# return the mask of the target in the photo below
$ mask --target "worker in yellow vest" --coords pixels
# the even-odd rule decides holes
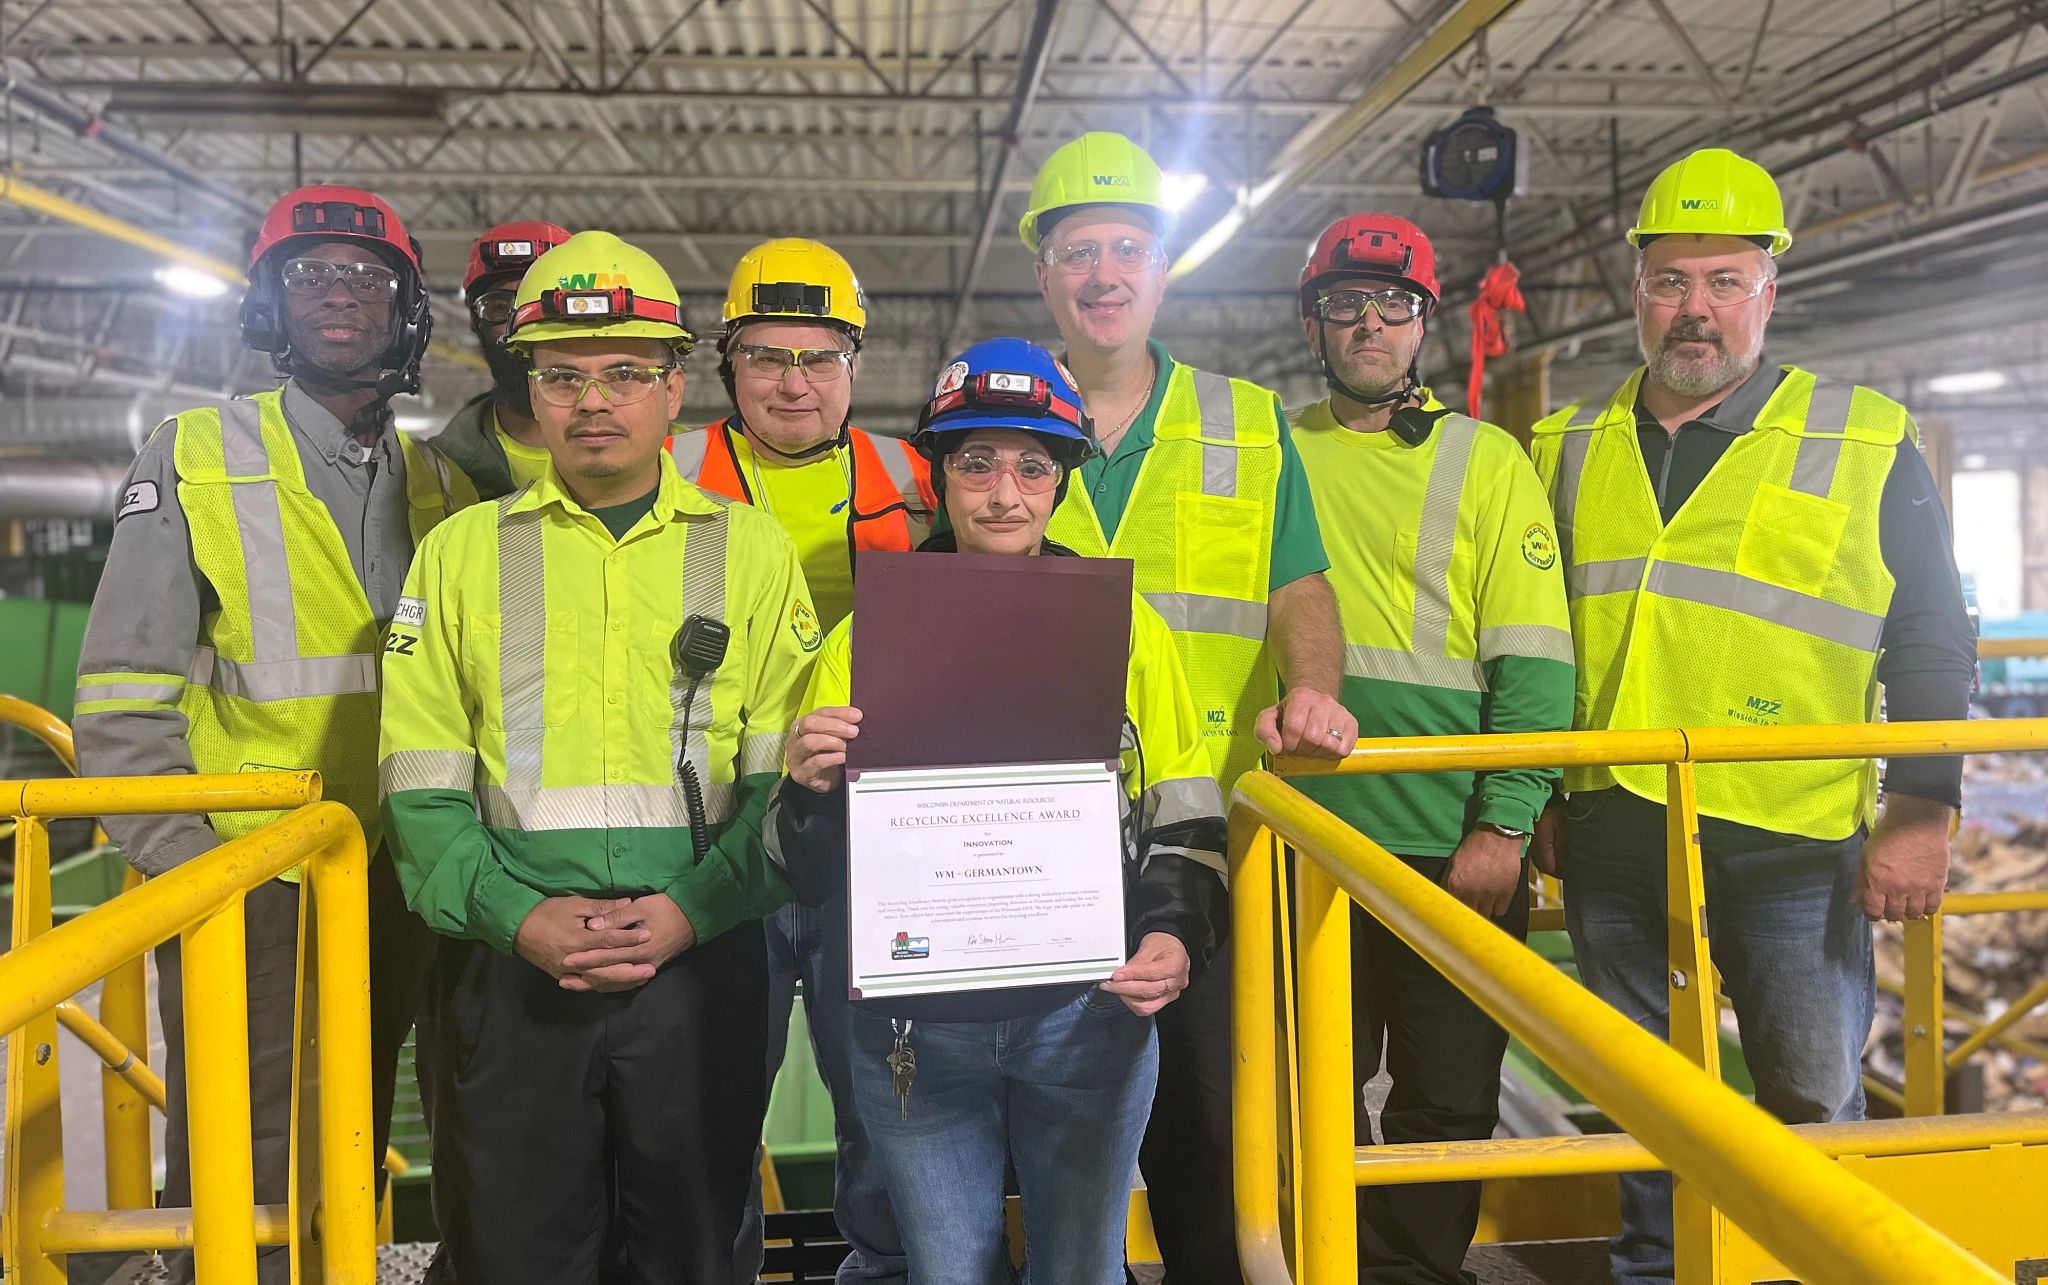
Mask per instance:
[[[529,374],[523,359],[505,346],[517,286],[528,267],[542,254],[567,240],[571,233],[556,224],[535,220],[518,220],[495,225],[483,232],[472,246],[462,288],[472,334],[492,376],[492,387],[463,404],[439,431],[422,439],[466,471],[484,498],[495,498],[536,481],[549,460],[533,412]]]
[[[620,1248],[632,1281],[718,1282],[730,1274],[765,1107],[766,953],[759,921],[788,895],[762,848],[762,820],[780,772],[782,744],[822,637],[790,538],[760,511],[709,496],[680,477],[662,446],[685,391],[681,362],[692,343],[674,284],[653,257],[606,232],[586,231],[537,259],[521,282],[509,342],[528,356],[550,468],[534,485],[447,522],[420,549],[389,637],[380,769],[386,817],[407,899],[446,940],[436,960],[433,1007],[459,1066],[436,1101],[434,1182],[446,1268],[464,1285],[600,1280],[608,1246]]]
[[[1975,655],[1944,510],[1906,409],[1873,388],[1840,383],[1765,355],[1765,330],[1777,297],[1777,258],[1791,243],[1778,188],[1763,168],[1724,149],[1704,149],[1677,161],[1652,182],[1627,240],[1638,250],[1634,306],[1644,363],[1603,405],[1568,408],[1536,425],[1532,453],[1556,510],[1577,658],[1577,726],[1587,729],[1862,723],[1884,703],[1892,721],[1964,718]],[[1890,764],[1883,813],[1877,814],[1875,764],[1862,760],[1703,765],[1697,770],[1700,837],[1714,957],[1739,1024],[1759,1103],[1790,1124],[1861,1118],[1861,1062],[1875,1006],[1870,920],[1920,918],[1938,907],[1949,866],[1948,834],[1960,800],[1959,758],[1912,758]],[[1585,984],[1660,1038],[1668,1029],[1663,768],[1568,769],[1566,803],[1545,813],[1534,855],[1566,876],[1567,921]],[[1623,1227],[1610,1252],[1617,1281],[1670,1281],[1673,1259],[1669,1177],[1623,1175]]]
[[[776,239],[750,248],[732,272],[723,310],[719,371],[734,410],[730,416],[670,442],[679,472],[708,492],[754,506],[773,517],[794,540],[822,627],[829,632],[852,610],[854,554],[859,550],[910,551],[927,535],[936,505],[928,462],[906,442],[872,435],[850,424],[850,407],[867,320],[866,300],[850,264],[829,246],[805,239]],[[886,1191],[851,1097],[844,905],[834,899],[819,907],[789,902],[765,921],[771,983],[766,1076],[771,1083],[781,1066],[799,978],[815,1064],[833,1102],[837,1145],[833,1202],[836,1225],[849,1246],[836,1280],[903,1283],[907,1264]],[[735,1253],[734,1281],[754,1285],[763,1262],[762,1211],[758,1175]]]
[[[1440,292],[1434,247],[1419,227],[1401,217],[1374,213],[1341,217],[1320,236],[1302,272],[1299,293],[1305,334],[1331,395],[1289,414],[1324,530],[1346,641],[1343,697],[1366,737],[1562,731],[1573,714],[1572,642],[1551,513],[1535,472],[1517,440],[1497,427],[1448,411],[1418,379],[1417,362]],[[1378,1118],[1386,1144],[1487,1139],[1495,1133],[1505,1030],[1378,920],[1353,906],[1352,931],[1357,1143],[1376,1141],[1363,1087],[1384,1067],[1393,1081]],[[1528,904],[1523,847],[1558,778],[1553,770],[1308,777],[1298,788],[1518,940],[1527,934]],[[1359,1279],[1385,1285],[1459,1281],[1481,1209],[1479,1183],[1373,1186],[1360,1190]]]
[[[81,655],[74,730],[82,773],[99,776],[151,776],[283,769],[320,771],[326,796],[355,811],[376,857],[370,868],[373,1088],[378,1156],[387,1134],[398,1053],[418,1007],[433,935],[407,910],[378,838],[375,741],[382,627],[393,617],[416,542],[439,521],[477,497],[461,470],[393,429],[388,398],[416,390],[431,323],[417,248],[388,204],[362,189],[317,185],[286,194],[267,213],[252,251],[241,320],[245,342],[272,355],[288,382],[280,389],[188,410],[159,426],[128,475]],[[257,887],[246,898],[254,1190],[259,1204],[288,1200],[299,896],[294,877]],[[105,817],[105,826],[132,866],[154,877],[277,818],[276,812]],[[174,937],[156,950],[167,1061],[166,1208],[191,1204],[179,940]],[[285,1248],[259,1249],[259,1279],[269,1285],[290,1278]],[[168,1254],[173,1280],[191,1280],[191,1254]]]
[[[1132,558],[1136,587],[1171,627],[1203,725],[1206,746],[1224,796],[1263,751],[1342,757],[1355,741],[1356,720],[1337,698],[1342,676],[1342,640],[1312,499],[1277,396],[1268,389],[1179,364],[1150,334],[1164,294],[1169,214],[1160,167],[1137,144],[1117,133],[1088,133],[1056,150],[1037,174],[1019,230],[1105,454],[1085,463],[1052,519],[1048,537],[1080,553]],[[1229,1057],[1229,965],[1227,948],[1214,966],[1159,1020],[1160,1084],[1141,1162],[1169,1276],[1179,1285],[1238,1281],[1230,1166]]]

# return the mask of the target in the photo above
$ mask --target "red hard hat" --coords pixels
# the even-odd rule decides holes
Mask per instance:
[[[480,280],[501,276],[520,277],[535,258],[569,240],[571,235],[566,229],[546,221],[527,220],[501,223],[485,231],[473,245],[462,285],[463,295],[467,300]]]
[[[1407,286],[1426,296],[1425,311],[1432,311],[1441,296],[1433,248],[1428,238],[1414,223],[1390,214],[1372,213],[1342,217],[1330,225],[1317,240],[1299,277],[1302,315],[1312,314],[1320,287],[1333,279],[1369,276]]]
[[[381,197],[357,187],[337,185],[311,185],[287,192],[267,212],[250,253],[249,266],[252,271],[269,253],[294,240],[361,239],[395,252],[417,275],[423,272],[417,248],[396,213]]]

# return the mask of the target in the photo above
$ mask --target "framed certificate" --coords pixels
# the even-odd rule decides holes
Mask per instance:
[[[848,821],[853,859],[849,871],[849,992],[853,999],[1101,981],[1123,962],[1126,949],[1118,770],[1115,762],[1094,762],[848,771]]]

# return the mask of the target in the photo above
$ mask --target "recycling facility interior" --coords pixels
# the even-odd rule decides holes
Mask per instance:
[[[1437,242],[1447,290],[1422,362],[1447,404],[1465,405],[1476,281],[1502,255],[1519,269],[1526,311],[1505,316],[1509,350],[1487,364],[1486,416],[1517,430],[1565,401],[1604,394],[1637,361],[1625,227],[1650,176],[1692,147],[1729,146],[1765,164],[1783,186],[1797,243],[1785,258],[1769,352],[1884,391],[1912,407],[1955,516],[1957,552],[1988,635],[2048,636],[2048,228],[2048,0],[1377,0],[162,0],[0,0],[0,688],[68,714],[72,665],[121,477],[150,427],[189,404],[268,386],[270,360],[240,343],[234,286],[205,264],[240,263],[264,206],[302,180],[356,183],[386,196],[423,244],[439,330],[421,394],[396,405],[402,432],[436,425],[485,381],[455,288],[472,238],[489,223],[521,217],[616,231],[661,256],[704,329],[739,252],[770,235],[815,236],[848,255],[866,286],[872,317],[853,409],[866,428],[905,431],[945,352],[993,333],[1056,340],[1013,232],[1032,173],[1056,145],[1090,128],[1127,132],[1162,160],[1180,203],[1172,282],[1156,334],[1183,361],[1270,384],[1292,405],[1320,394],[1297,322],[1295,280],[1311,237],[1338,213],[1382,208],[1416,220]],[[1985,756],[1971,762],[1956,880],[1975,889],[2048,883],[2048,804],[2038,758]],[[1948,978],[1958,1004],[1991,1014],[2041,976],[2048,924],[2037,914],[1976,919],[1950,930]],[[1985,664],[1983,713],[2048,711],[2048,658]],[[2048,1103],[2048,1065],[2001,1049],[1983,1087],[1993,1104]],[[0,744],[0,778],[47,774],[40,748],[20,736]],[[725,408],[700,356],[683,418],[703,423]],[[2019,1033],[2048,1040],[2048,1015],[2033,1015]],[[1872,1058],[1898,1043],[1894,1017]]]

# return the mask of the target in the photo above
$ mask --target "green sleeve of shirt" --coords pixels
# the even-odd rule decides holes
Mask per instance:
[[[1568,611],[1553,518],[1535,469],[1518,447],[1503,439],[1498,466],[1486,472],[1487,490],[1477,515],[1475,565],[1479,655],[1489,689],[1481,708],[1481,730],[1486,733],[1568,731],[1574,715],[1574,664]],[[1529,831],[1561,775],[1552,768],[1491,772],[1478,777],[1479,821]]]
[[[1330,561],[1325,551],[1304,466],[1294,444],[1284,412],[1276,398],[1274,412],[1278,423],[1281,464],[1277,487],[1268,590],[1276,589],[1304,577],[1329,570]]]
[[[381,806],[385,829],[391,840],[409,905],[435,930],[449,936],[479,940],[506,954],[512,953],[517,930],[529,913],[549,896],[512,876],[500,860],[489,832],[477,818],[473,797],[467,792],[448,789],[420,789],[388,795]]]

